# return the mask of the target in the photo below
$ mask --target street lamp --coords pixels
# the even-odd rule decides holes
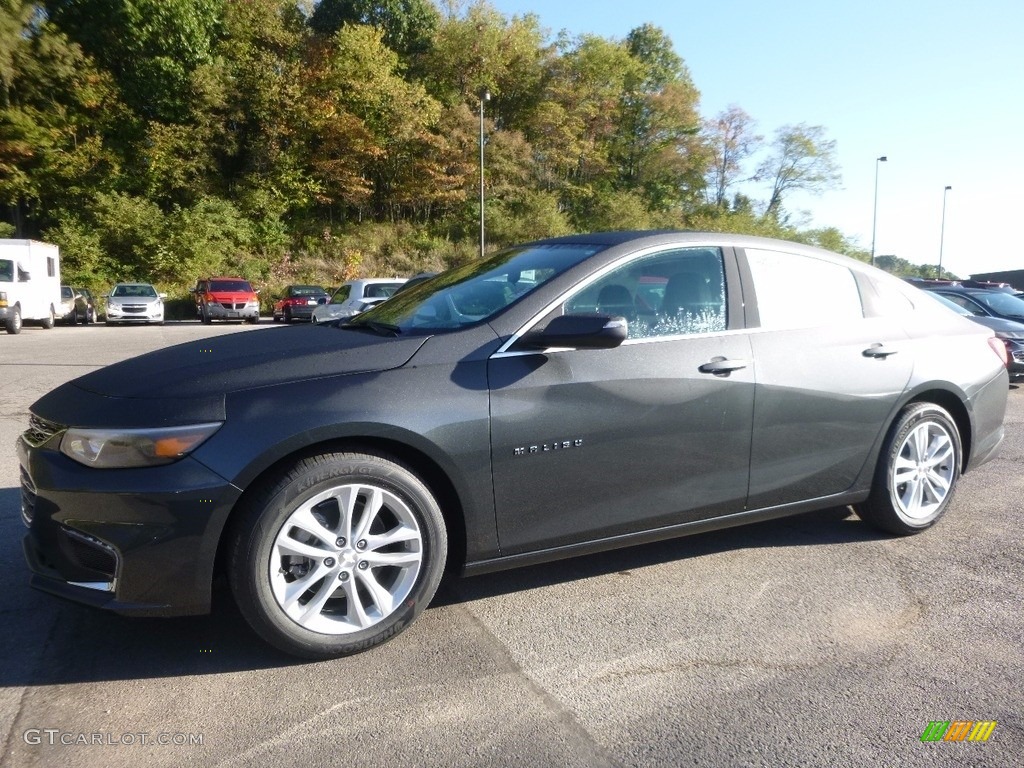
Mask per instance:
[[[944,228],[946,212],[946,202],[948,191],[952,189],[951,185],[946,185],[944,189],[942,215],[940,233],[940,244],[937,279],[941,279],[942,275],[942,262],[944,239]]]
[[[875,246],[877,218],[878,196],[879,163],[888,161],[886,156],[881,156],[876,159],[875,185],[874,192],[874,207],[872,233],[871,248],[871,265],[874,266],[875,262]]]
[[[485,142],[484,129],[484,102],[490,100],[490,94],[488,90],[483,89],[480,95],[480,108],[479,112],[480,124],[480,139],[479,143],[480,157],[480,258],[484,258],[485,242],[485,199],[484,176],[484,146]]]

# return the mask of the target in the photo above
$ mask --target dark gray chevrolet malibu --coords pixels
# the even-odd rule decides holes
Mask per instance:
[[[364,650],[397,635],[429,603],[445,570],[476,573],[847,504],[868,523],[900,536],[928,529],[948,509],[960,475],[990,458],[1001,441],[1008,386],[1005,347],[990,332],[921,296],[919,290],[855,260],[793,243],[720,234],[664,232],[579,235],[525,244],[439,275],[342,324],[269,329],[205,339],[127,360],[69,382],[36,401],[19,447],[26,554],[35,588],[127,615],[183,615],[209,611],[214,572],[225,572],[244,617],[267,642],[301,657],[322,658]]]

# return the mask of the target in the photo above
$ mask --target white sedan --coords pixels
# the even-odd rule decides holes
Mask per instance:
[[[312,312],[312,323],[324,323],[340,318],[355,316],[370,307],[387,299],[406,282],[406,278],[366,278],[348,281],[336,290],[328,303],[319,306]]]
[[[147,323],[164,324],[164,303],[165,293],[158,293],[153,285],[141,283],[117,283],[106,298],[106,325],[125,323]]]

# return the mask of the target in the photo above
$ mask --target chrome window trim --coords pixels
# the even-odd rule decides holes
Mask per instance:
[[[707,242],[695,242],[663,244],[652,246],[627,254],[603,267],[567,289],[513,333],[505,343],[489,357],[493,359],[554,352],[570,351],[576,348],[553,348],[510,352],[509,349],[525,335],[543,318],[566,300],[568,296],[586,288],[629,261],[637,260],[659,253],[665,253],[676,250],[717,248],[722,259],[723,279],[725,275],[725,250],[729,247],[718,240],[709,238]],[[745,331],[747,329],[734,329],[713,333],[678,334],[634,339],[627,339],[621,346],[640,343],[698,337],[708,338],[724,334],[731,334]],[[728,306],[728,284],[725,299],[726,309]]]

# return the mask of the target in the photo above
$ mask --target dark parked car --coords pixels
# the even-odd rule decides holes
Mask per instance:
[[[316,307],[329,301],[330,296],[325,289],[319,286],[301,285],[288,285],[285,290],[284,295],[275,304],[273,310],[273,321],[278,322],[282,320],[289,323],[295,320],[310,320]]]
[[[1008,371],[1011,377],[1015,378],[1024,376],[1024,323],[1014,321],[992,316],[975,314],[940,293],[930,291],[925,295],[930,295],[949,309],[971,320],[992,330],[995,334],[1006,345],[1008,356]]]
[[[97,315],[95,301],[90,291],[69,286],[61,285],[61,305],[60,320],[64,323],[70,325],[94,323],[97,321]]]
[[[88,289],[73,289],[77,292],[76,301],[76,314],[79,321],[83,324],[92,324],[98,322],[98,315],[95,298]]]
[[[164,349],[87,374],[45,395],[32,405],[29,429],[18,442],[26,553],[35,588],[134,616],[209,612],[215,567],[223,567],[243,615],[265,640],[295,655],[318,659],[361,651],[392,638],[425,609],[446,569],[478,573],[849,504],[871,525],[900,536],[928,529],[947,511],[960,475],[991,458],[1001,441],[1008,388],[1005,346],[990,332],[922,297],[917,289],[859,262],[810,247],[759,238],[697,233],[601,233],[534,242],[450,270],[342,323],[212,337]]]
[[[1024,300],[1002,290],[925,284],[920,287],[945,297],[977,316],[986,316],[1006,319],[1024,323]]]

